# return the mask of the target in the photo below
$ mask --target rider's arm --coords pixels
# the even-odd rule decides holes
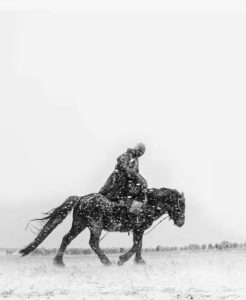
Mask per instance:
[[[139,183],[141,184],[143,192],[146,192],[147,190],[147,186],[148,188],[147,182],[144,178],[143,176],[138,173],[136,175]]]

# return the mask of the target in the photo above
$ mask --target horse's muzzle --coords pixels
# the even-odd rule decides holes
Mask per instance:
[[[174,222],[176,226],[181,227],[184,225],[185,221],[185,217],[182,217],[176,220],[174,221],[176,222]]]

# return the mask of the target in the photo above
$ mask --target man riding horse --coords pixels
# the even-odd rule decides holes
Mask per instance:
[[[143,236],[146,229],[150,228],[154,221],[166,214],[173,220],[175,225],[179,227],[183,226],[185,219],[185,199],[183,193],[179,193],[177,190],[164,188],[154,189],[147,189],[147,181],[139,174],[138,163],[138,158],[144,154],[145,148],[144,144],[139,144],[133,149],[127,149],[127,152],[118,157],[116,166],[114,171],[108,179],[106,183],[101,189],[99,193],[94,193],[83,196],[69,196],[62,204],[48,212],[43,218],[35,219],[40,221],[44,224],[37,236],[29,245],[19,251],[24,256],[35,250],[46,238],[66,217],[73,209],[73,220],[71,229],[63,238],[61,245],[54,259],[56,265],[63,266],[63,256],[67,247],[76,236],[82,232],[85,228],[89,228],[90,232],[90,238],[89,243],[94,252],[96,253],[103,264],[107,265],[111,263],[99,245],[102,230],[114,232],[128,232],[132,230],[133,234],[133,245],[131,249],[119,257],[118,265],[123,265],[135,253],[135,263],[144,263],[141,253]],[[134,201],[141,204],[142,210],[140,205],[135,208],[133,207]],[[120,205],[123,200],[124,206]],[[142,203],[145,203],[144,208]],[[144,195],[147,194],[148,198]]]
[[[128,203],[127,199],[131,203],[130,212],[137,214],[140,210],[145,199],[145,194],[147,190],[147,181],[139,173],[139,165],[138,158],[142,156],[145,152],[145,145],[139,142],[134,149],[128,148],[126,152],[121,155],[117,159],[117,163],[114,170],[107,180],[104,186],[100,189],[99,194],[101,194],[108,198],[111,201],[117,201],[120,203]]]

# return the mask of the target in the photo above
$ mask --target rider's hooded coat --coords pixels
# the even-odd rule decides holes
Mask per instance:
[[[117,201],[126,197],[140,201],[144,199],[144,193],[147,188],[147,183],[145,179],[139,174],[139,163],[138,159],[144,152],[145,148],[143,151],[140,151],[137,145],[134,149],[128,148],[126,152],[121,155],[117,158],[117,163],[113,172],[108,179],[105,184],[100,190],[99,193],[103,195],[112,201]],[[144,147],[141,143],[139,146]]]

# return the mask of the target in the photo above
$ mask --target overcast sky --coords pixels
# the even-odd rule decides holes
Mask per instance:
[[[29,230],[25,231],[26,222],[59,205],[70,195],[82,195],[98,191],[112,171],[118,155],[139,142],[145,142],[147,151],[140,161],[140,172],[147,180],[150,187],[171,187],[185,193],[187,208],[185,225],[181,228],[174,227],[172,220],[165,222],[144,238],[144,246],[169,245],[182,245],[190,243],[214,242],[224,240],[246,242],[246,230],[245,213],[246,206],[245,187],[246,180],[245,99],[246,65],[245,14],[233,13],[221,13],[217,5],[214,10],[195,8],[181,9],[168,6],[165,14],[165,7],[152,6],[149,13],[146,4],[121,7],[103,5],[95,3],[81,6],[62,1],[63,5],[53,5],[49,11],[46,6],[36,8],[31,6],[17,8],[0,6],[0,83],[0,142],[0,247],[22,247],[35,237]],[[41,244],[46,247],[59,247],[62,237],[70,228],[71,216]],[[109,234],[102,242],[102,246],[129,246],[132,240],[126,233]],[[88,232],[84,232],[70,245],[76,247],[88,247]],[[226,4],[222,11],[229,10]]]

